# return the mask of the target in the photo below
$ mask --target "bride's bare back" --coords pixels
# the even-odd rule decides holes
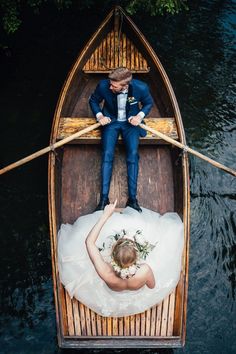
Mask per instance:
[[[150,288],[155,288],[155,279],[152,271],[150,267],[146,264],[142,264],[133,276],[127,279],[121,279],[115,272],[112,266],[104,261],[95,243],[103,226],[106,222],[108,218],[112,215],[115,209],[116,203],[107,205],[101,217],[92,229],[88,235],[86,241],[86,245],[89,256],[98,274],[104,281],[108,286],[111,289],[115,291],[132,290],[137,290],[141,288],[145,285]]]
[[[154,288],[155,286],[155,281],[153,273],[151,269],[147,264],[143,264],[138,270],[134,276],[130,278],[126,279],[122,279],[116,275],[113,269],[110,269],[110,273],[106,273],[105,268],[104,271],[103,276],[100,275],[103,280],[105,281],[109,288],[115,291],[132,290],[137,290],[141,288],[145,285],[150,288]]]

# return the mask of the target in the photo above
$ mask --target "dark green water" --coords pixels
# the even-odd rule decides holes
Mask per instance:
[[[135,16],[134,20],[147,37],[159,56],[169,76],[177,96],[185,125],[188,145],[230,167],[236,169],[235,68],[236,3],[232,1],[193,1],[189,12],[165,19]],[[48,230],[47,191],[47,157],[42,158],[0,177],[0,213],[1,217],[0,246],[0,353],[71,353],[72,351],[61,351],[57,348],[54,304],[52,291],[50,249]],[[103,18],[94,11],[79,14],[76,10],[57,14],[52,8],[49,12],[43,11],[39,17],[24,12],[24,24],[18,33],[7,40],[1,35],[1,43],[10,46],[1,51],[1,84],[0,107],[1,120],[0,135],[0,165],[4,166],[43,147],[48,144],[53,113],[60,90],[68,71],[80,50]],[[236,235],[236,179],[197,158],[191,157],[191,235],[187,333],[185,348],[176,350],[142,350],[141,353],[181,353],[200,354],[204,353],[225,354],[236,353]],[[125,353],[125,350],[110,350],[106,352]],[[88,15],[93,23],[88,25]]]

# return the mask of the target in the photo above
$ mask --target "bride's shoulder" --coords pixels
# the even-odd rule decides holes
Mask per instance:
[[[142,264],[141,265],[137,271],[135,275],[136,279],[138,277],[141,277],[147,275],[151,270],[150,266],[148,264],[144,263]]]
[[[155,280],[153,272],[151,268],[148,264],[147,265],[146,263],[142,265],[135,275],[137,280],[141,282],[144,282],[149,288],[153,289],[155,286]]]

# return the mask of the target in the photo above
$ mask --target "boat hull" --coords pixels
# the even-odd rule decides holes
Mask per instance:
[[[186,153],[182,154],[177,148],[157,139],[142,139],[139,150],[140,156],[138,187],[138,199],[141,205],[162,214],[169,211],[176,211],[183,219],[185,242],[180,280],[175,290],[159,304],[144,313],[122,318],[106,318],[99,316],[75,299],[71,300],[59,280],[57,260],[57,233],[62,223],[73,223],[78,217],[92,212],[100,197],[100,180],[101,148],[99,133],[66,145],[55,153],[50,153],[49,162],[49,207],[54,293],[56,310],[59,346],[65,348],[158,348],[183,346],[185,341],[188,273],[189,225],[189,183],[188,158]],[[135,77],[148,83],[154,99],[154,106],[150,114],[158,126],[162,120],[174,120],[176,137],[178,141],[185,143],[185,139],[182,121],[177,102],[170,82],[158,58],[141,33],[129,18],[124,13],[119,7],[109,14],[77,59],[69,74],[61,93],[55,113],[52,129],[51,143],[61,139],[65,122],[68,121],[69,131],[82,119],[92,119],[92,113],[88,105],[88,97],[101,79],[107,77],[107,67],[102,66],[94,59],[103,49],[103,58],[108,51],[108,43],[111,47],[111,30],[115,35],[118,27],[117,10],[123,22],[122,42],[123,54],[134,73]],[[110,200],[118,199],[118,207],[124,207],[127,199],[127,186],[125,182],[127,177],[124,146],[121,141],[116,148],[110,192]],[[130,37],[130,61],[127,59],[129,52],[123,44],[127,42]],[[114,58],[108,62],[113,65],[118,64]],[[135,64],[135,54],[139,59],[139,66]],[[132,47],[134,59],[132,63]]]

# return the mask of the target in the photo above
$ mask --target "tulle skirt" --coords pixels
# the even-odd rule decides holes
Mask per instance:
[[[111,216],[103,227],[97,241],[97,246],[101,248],[108,238],[123,229],[128,230],[141,230],[145,238],[152,244],[156,244],[155,248],[150,252],[145,261],[152,269],[155,279],[156,284],[154,289],[150,289],[146,286],[134,291],[127,290],[119,292],[111,290],[99,276],[96,271],[88,256],[85,244],[85,240],[89,232],[101,216],[102,211],[98,211],[78,218],[73,225],[67,224],[62,224],[58,234],[58,260],[60,280],[68,292],[71,298],[74,297],[91,309],[102,316],[109,316],[120,317],[140,313],[161,302],[176,286],[180,277],[181,267],[181,261],[184,241],[183,230],[183,224],[177,213],[168,213],[161,215],[148,209],[142,208],[143,212],[139,213],[130,207],[126,207],[120,214],[116,212]]]

